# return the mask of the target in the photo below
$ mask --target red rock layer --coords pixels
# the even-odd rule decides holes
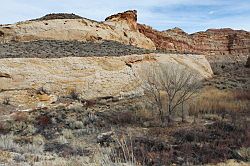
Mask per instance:
[[[155,30],[148,26],[144,25],[138,24],[139,31],[152,40],[155,44],[157,49],[160,49],[185,53],[195,53],[209,55],[236,55],[240,56],[243,55],[245,56],[250,54],[250,32],[245,31],[241,30],[233,30],[228,28],[222,29],[209,29],[204,32],[198,32],[190,35],[178,28],[176,28],[164,31],[159,31]]]

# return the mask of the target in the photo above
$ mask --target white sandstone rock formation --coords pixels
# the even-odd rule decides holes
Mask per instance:
[[[71,57],[47,59],[31,58],[12,58],[0,59],[0,73],[4,73],[10,77],[0,77],[0,102],[4,100],[4,98],[8,97],[11,103],[26,109],[31,107],[35,108],[42,103],[49,104],[55,101],[55,96],[68,96],[72,92],[76,92],[83,99],[91,99],[101,97],[112,96],[122,98],[132,97],[144,94],[141,85],[141,81],[138,76],[138,71],[142,65],[149,65],[152,63],[162,63],[167,65],[170,63],[177,65],[183,65],[199,73],[202,78],[208,78],[212,76],[212,71],[208,62],[204,56],[200,55],[190,55],[164,54],[153,54],[135,55],[130,55],[119,57]],[[44,89],[51,95],[45,95],[37,94],[37,90],[42,88]]]

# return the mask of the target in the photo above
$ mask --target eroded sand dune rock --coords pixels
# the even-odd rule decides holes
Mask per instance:
[[[25,108],[36,107],[42,103],[44,104],[48,104],[53,96],[69,96],[72,92],[76,92],[82,99],[90,99],[100,97],[111,96],[120,98],[124,98],[143,95],[143,91],[141,87],[141,81],[138,77],[138,71],[142,65],[149,65],[152,63],[163,63],[167,65],[171,63],[178,65],[183,65],[199,73],[202,78],[206,78],[211,77],[212,71],[208,62],[204,56],[196,55],[159,54],[153,54],[136,55],[132,55],[117,57],[76,57],[54,58],[47,59],[33,58],[12,58],[0,59],[0,72],[7,73],[13,77],[11,79],[0,77],[0,83],[1,87],[0,100],[1,102],[5,97],[9,97],[13,104],[22,106]],[[37,90],[43,88],[51,95],[41,96],[41,94],[37,94]],[[49,101],[44,101],[46,97]]]

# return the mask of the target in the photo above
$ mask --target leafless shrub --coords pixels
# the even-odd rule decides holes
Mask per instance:
[[[114,147],[103,148],[101,147],[98,148],[98,154],[96,157],[95,163],[97,163],[103,166],[107,166],[124,165],[134,166],[139,165],[136,160],[135,156],[134,155],[134,150],[131,134],[118,136],[119,135],[115,134],[114,135],[115,144]]]
[[[141,77],[144,81],[144,90],[147,95],[151,99],[152,103],[158,106],[158,113],[160,118],[162,122],[164,122],[165,112],[168,112],[168,122],[172,121],[172,114],[176,111],[177,106],[181,105],[183,106],[185,102],[189,100],[196,94],[198,90],[200,85],[198,76],[195,72],[183,67],[179,67],[176,65],[170,65],[158,64],[160,65],[153,64],[155,65],[144,67],[142,72],[147,74]],[[163,105],[165,102],[167,105],[167,111]],[[183,114],[184,116],[184,110],[182,110]]]
[[[71,99],[75,100],[79,100],[80,98],[80,94],[74,89],[72,90],[71,91],[69,95]]]

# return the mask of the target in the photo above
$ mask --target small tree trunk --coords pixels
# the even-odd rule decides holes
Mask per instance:
[[[194,115],[193,123],[196,124],[196,119],[197,115]]]
[[[172,121],[172,114],[171,116],[172,112],[171,107],[171,102],[169,102],[168,107],[168,118],[167,116],[168,123],[171,123]]]
[[[159,110],[159,114],[161,121],[161,123],[164,123],[164,119],[163,110],[161,109]]]
[[[184,103],[182,101],[182,122],[183,122],[187,121],[185,120],[184,109]]]

